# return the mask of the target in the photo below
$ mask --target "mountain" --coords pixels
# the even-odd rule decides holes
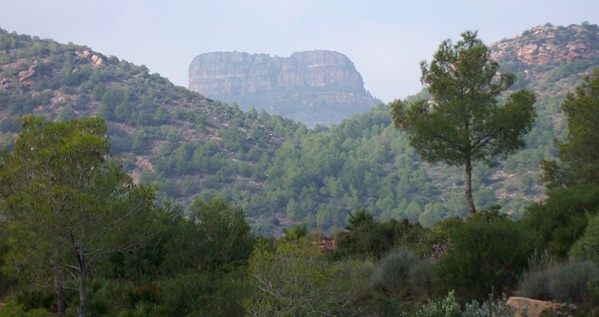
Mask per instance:
[[[353,115],[366,112],[379,102],[365,90],[362,78],[350,60],[343,54],[331,51],[318,50],[294,53],[285,58],[260,54],[251,54],[240,52],[217,52],[201,54],[195,57],[189,66],[189,89],[209,97],[231,103],[237,103],[244,111],[253,108],[288,117],[311,126],[320,125],[329,126]]]
[[[102,116],[107,122],[113,155],[121,156],[125,167],[138,182],[155,183],[159,190],[159,201],[174,200],[185,207],[201,187],[206,195],[222,193],[249,202],[249,209],[260,211],[259,207],[251,203],[253,197],[259,197],[263,191],[265,174],[269,161],[283,142],[299,125],[289,120],[254,111],[244,113],[237,107],[232,107],[177,86],[158,74],[151,74],[146,66],[138,66],[114,56],[106,56],[87,47],[73,44],[61,44],[51,40],[5,32],[0,29],[0,146],[10,148],[14,134],[20,130],[19,117],[32,113],[53,119],[64,120],[77,117]],[[229,187],[229,192],[222,190]]]
[[[301,222],[324,231],[344,226],[348,212],[365,208],[380,219],[403,218],[429,225],[438,219],[466,214],[461,169],[422,162],[414,149],[408,146],[407,136],[393,128],[389,108],[383,104],[327,128],[309,129],[303,124],[258,110],[243,111],[237,106],[210,99],[181,87],[177,87],[158,74],[151,74],[148,69],[76,44],[61,44],[51,40],[0,31],[0,147],[10,147],[13,135],[20,130],[19,116],[34,113],[56,119],[101,115],[106,119],[112,144],[112,154],[123,157],[123,165],[140,182],[155,184],[159,188],[158,201],[172,200],[185,208],[195,197],[208,198],[221,194],[243,209],[255,232],[268,235],[280,234],[282,227]],[[493,169],[478,165],[474,169],[473,190],[477,206],[484,209],[499,203],[503,211],[518,217],[530,202],[543,198],[543,189],[539,177],[539,161],[556,156],[553,140],[564,133],[565,124],[559,109],[560,102],[591,69],[598,66],[599,27],[588,24],[565,26],[547,25],[533,28],[518,36],[491,44],[491,54],[502,64],[501,71],[512,71],[519,77],[514,88],[528,88],[537,95],[536,111],[538,115],[535,127],[526,138],[527,148],[509,157]],[[412,98],[427,96],[424,91]]]
[[[499,62],[503,70],[513,72],[519,75],[520,86],[527,85],[539,95],[564,95],[564,88],[568,89],[580,79],[580,75],[586,73],[591,68],[599,64],[599,33],[598,26],[584,23],[580,25],[556,26],[549,24],[538,26],[524,32],[518,36],[491,44],[491,57]]]

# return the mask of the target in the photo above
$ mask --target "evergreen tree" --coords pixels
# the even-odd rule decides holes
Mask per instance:
[[[408,133],[410,143],[424,159],[430,162],[441,161],[453,166],[463,166],[465,170],[465,192],[470,213],[476,213],[472,191],[472,167],[475,162],[481,161],[492,167],[495,157],[504,157],[525,145],[523,137],[532,127],[535,116],[533,105],[536,99],[530,91],[522,90],[510,94],[502,106],[498,99],[514,84],[515,76],[509,73],[503,74],[498,73],[499,63],[489,59],[489,50],[477,37],[476,32],[464,32],[461,39],[454,46],[449,39],[441,44],[430,65],[425,62],[421,63],[422,76],[421,80],[432,96],[429,101],[421,100],[414,102],[409,105],[399,100],[392,102],[392,114],[395,125]]]
[[[87,309],[86,283],[92,264],[106,254],[131,247],[133,243],[117,243],[118,239],[112,239],[117,231],[123,228],[135,217],[153,208],[154,192],[150,188],[135,185],[118,161],[107,158],[110,146],[104,121],[100,118],[82,119],[63,122],[51,122],[39,117],[28,116],[23,118],[23,129],[16,140],[12,153],[4,152],[0,161],[0,210],[6,221],[9,234],[10,252],[7,261],[19,272],[27,273],[38,281],[53,283],[56,290],[58,312],[64,314],[64,289],[71,277],[76,281],[73,287],[79,290],[79,316],[85,316]]]
[[[599,68],[596,68],[592,74],[584,79],[581,86],[576,89],[575,93],[569,93],[562,103],[561,108],[567,120],[568,133],[563,141],[558,142],[558,153],[559,161],[542,161],[543,179],[548,187],[569,186],[583,184],[599,185]]]

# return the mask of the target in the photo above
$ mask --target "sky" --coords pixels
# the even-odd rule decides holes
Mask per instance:
[[[385,102],[415,94],[421,89],[419,63],[423,60],[430,61],[441,42],[447,39],[458,40],[461,33],[467,30],[478,31],[479,37],[487,44],[518,35],[532,27],[548,23],[565,26],[585,22],[599,24],[599,0],[411,0],[198,0],[0,0],[0,28],[12,32],[53,39],[61,43],[73,43],[87,46],[108,56],[113,55],[139,65],[145,65],[153,72],[163,75],[179,86],[188,87],[188,67],[193,58],[202,53],[218,51],[233,51],[268,54],[285,58],[295,52],[323,49],[340,52],[350,58],[364,79],[365,87],[374,96]]]

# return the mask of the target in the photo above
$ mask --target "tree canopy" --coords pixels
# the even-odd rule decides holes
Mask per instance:
[[[591,75],[587,76],[573,94],[569,93],[561,104],[561,108],[567,120],[567,134],[564,140],[558,142],[558,155],[559,161],[551,160],[542,162],[543,174],[543,179],[548,187],[568,186],[580,184],[590,184],[599,185],[599,129],[599,118],[597,114],[599,110],[599,68],[596,68]]]
[[[6,218],[7,226],[12,238],[9,242],[19,246],[11,248],[9,262],[19,272],[27,272],[39,282],[51,284],[56,288],[59,312],[64,313],[64,297],[63,288],[72,276],[76,284],[69,284],[78,289],[80,302],[79,315],[86,316],[86,280],[89,274],[89,266],[105,254],[129,247],[130,243],[118,244],[112,237],[116,231],[124,226],[134,217],[153,208],[154,192],[151,188],[136,185],[117,160],[107,158],[110,144],[106,135],[106,127],[102,118],[81,119],[63,122],[52,122],[40,117],[28,116],[23,118],[23,129],[16,139],[12,153],[3,152],[0,168],[1,196],[0,210]]]
[[[466,176],[465,189],[469,212],[476,212],[472,195],[471,180],[471,173],[474,162],[481,161],[492,167],[495,157],[503,158],[517,149],[524,147],[524,137],[532,127],[535,116],[534,107],[535,97],[530,91],[522,90],[512,93],[500,104],[499,100],[515,81],[515,76],[510,73],[498,73],[499,64],[489,58],[489,50],[477,36],[477,32],[465,32],[455,45],[449,40],[442,42],[430,65],[423,61],[421,65],[422,76],[421,81],[431,94],[431,100],[419,100],[409,104],[397,99],[392,104],[392,114],[395,126],[409,133],[409,142],[426,161],[433,162],[440,161],[450,165],[465,167]]]

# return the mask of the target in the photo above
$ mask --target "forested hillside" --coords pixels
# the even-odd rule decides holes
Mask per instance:
[[[113,56],[107,57],[84,46],[56,42],[2,31],[0,37],[0,121],[2,146],[10,146],[13,134],[20,130],[19,117],[29,113],[41,114],[53,119],[65,119],[98,115],[106,118],[114,156],[122,156],[125,167],[139,182],[157,184],[159,201],[172,200],[186,207],[196,195],[205,199],[221,194],[242,208],[257,234],[273,234],[292,223],[304,223],[324,231],[343,226],[349,211],[365,208],[380,219],[402,218],[428,225],[447,217],[464,215],[466,211],[460,170],[440,165],[425,164],[407,144],[407,137],[393,127],[388,106],[380,105],[368,113],[356,116],[330,128],[309,129],[290,120],[251,110],[247,112],[175,86],[160,75]],[[511,156],[494,169],[475,165],[473,186],[475,202],[481,209],[500,204],[502,211],[516,215],[521,213],[525,204],[542,198],[543,191],[539,176],[539,161],[556,156],[553,139],[563,134],[565,124],[559,111],[559,101],[586,74],[598,64],[599,31],[596,25],[584,24],[566,27],[546,25],[491,45],[492,56],[500,62],[502,71],[514,72],[519,78],[514,88],[526,87],[537,95],[536,111],[538,115],[534,129],[526,138],[527,148]],[[542,59],[530,59],[537,55],[546,57]]]
[[[55,41],[0,31],[0,142],[3,147],[11,147],[13,134],[20,130],[20,116],[32,113],[58,120],[92,116],[101,116],[106,119],[112,146],[112,155],[123,157],[123,164],[136,180],[146,183],[154,183],[160,188],[159,201],[174,199],[185,207],[200,190],[205,194],[212,192],[232,196],[253,210],[259,205],[251,202],[259,193],[263,193],[265,172],[277,148],[299,125],[289,120],[254,111],[244,113],[238,108],[208,99],[181,87],[177,87],[158,74],[151,74],[145,66],[138,66],[113,56],[107,57],[87,47],[73,44],[60,44]]]
[[[407,136],[394,127],[399,115],[386,104],[334,126],[312,130],[290,120],[225,105],[180,88],[143,67],[103,55],[85,47],[0,32],[0,117],[2,145],[0,152],[0,316],[366,316],[480,316],[513,317],[532,308],[541,316],[599,316],[599,123],[599,69],[596,65],[598,26],[584,25],[565,28],[545,26],[493,46],[495,56],[521,75],[517,87],[527,87],[537,95],[537,122],[526,138],[527,147],[490,170],[476,165],[473,191],[479,210],[459,219],[468,210],[463,199],[463,182],[457,169],[423,163]],[[515,78],[507,74],[506,84],[487,84],[497,77],[497,64],[487,58],[487,48],[469,31],[455,47],[446,41],[438,52],[459,48],[456,54],[435,54],[435,59],[445,56],[458,57],[438,73],[454,76],[442,82],[461,94],[453,104],[435,88],[410,98],[410,112],[441,114],[440,126],[463,115],[504,113],[488,106]],[[532,94],[521,90],[526,97],[524,121],[532,122]],[[530,67],[531,50],[566,61],[543,59]],[[500,92],[464,94],[474,83]],[[483,94],[485,105],[461,99]],[[540,171],[547,187],[545,200],[528,202],[542,197]]]

